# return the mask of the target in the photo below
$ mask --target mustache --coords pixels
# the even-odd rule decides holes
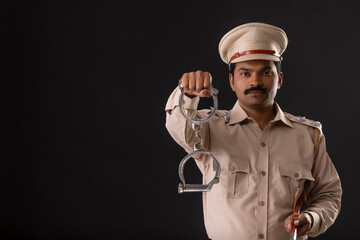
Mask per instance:
[[[248,92],[255,91],[262,91],[264,93],[268,93],[268,90],[259,86],[254,86],[256,87],[252,87],[250,88],[245,90],[244,93],[246,95],[250,93]]]

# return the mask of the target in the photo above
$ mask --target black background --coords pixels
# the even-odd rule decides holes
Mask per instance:
[[[228,84],[226,66],[219,57],[217,47],[222,36],[235,26],[252,21],[266,22],[283,28],[290,39],[283,61],[284,83],[276,99],[284,111],[321,121],[327,141],[328,151],[341,177],[344,191],[342,211],[334,225],[318,239],[356,238],[358,229],[359,203],[358,169],[359,133],[358,129],[360,100],[359,61],[360,18],[356,1],[292,1],[288,0],[258,1],[171,1],[161,2],[140,0],[134,1],[44,1],[12,2],[11,6],[0,8],[4,18],[2,30],[3,45],[1,82],[3,122],[2,134],[1,179],[1,239],[207,239],[203,221],[200,194],[177,194],[177,166],[186,153],[171,139],[165,128],[165,104],[182,73],[200,69],[212,72],[215,87],[219,89],[219,107],[227,109],[232,107],[236,99]],[[196,182],[199,178],[199,172],[191,164],[187,172]]]

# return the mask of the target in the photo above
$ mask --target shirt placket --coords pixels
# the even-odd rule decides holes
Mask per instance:
[[[258,235],[258,239],[267,239],[267,223],[268,215],[267,217],[268,211],[268,182],[269,184],[268,178],[269,174],[268,173],[269,165],[268,167],[269,159],[269,137],[270,131],[268,126],[262,134],[260,142],[258,164],[258,187],[259,185],[258,192],[258,212],[257,216]]]

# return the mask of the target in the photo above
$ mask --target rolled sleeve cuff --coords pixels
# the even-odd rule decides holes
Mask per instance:
[[[165,108],[166,111],[172,110],[177,106],[179,106],[179,99],[181,95],[181,90],[177,87],[172,93],[169,98]],[[185,95],[183,99],[184,99],[184,101],[183,105],[184,109],[191,109],[196,110],[199,102],[199,97],[189,98],[189,97]]]
[[[316,234],[319,230],[320,225],[321,221],[321,219],[318,213],[317,213],[313,211],[305,211],[305,213],[311,215],[311,219],[312,221],[310,229],[309,228],[308,232],[310,236],[312,232],[313,233]]]

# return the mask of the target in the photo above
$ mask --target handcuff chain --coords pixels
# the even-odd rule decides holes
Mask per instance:
[[[192,125],[192,129],[194,130],[195,137],[194,135],[194,145],[193,147],[194,151],[203,150],[204,150],[203,147],[203,141],[202,141],[200,132],[202,127],[200,123],[194,123],[193,121]]]
[[[186,119],[192,123],[192,128],[194,132],[194,140],[193,151],[183,158],[179,165],[179,176],[181,180],[181,183],[179,183],[178,190],[179,193],[190,192],[206,192],[210,191],[213,185],[219,183],[220,175],[221,168],[220,163],[216,156],[212,153],[208,151],[204,150],[203,140],[200,133],[204,122],[207,122],[216,113],[218,106],[217,98],[218,90],[216,89],[210,83],[210,91],[213,98],[214,106],[210,114],[206,117],[202,119],[194,119],[187,116],[184,108],[183,103],[185,92],[184,88],[182,86],[181,81],[179,81],[179,87],[181,91],[181,94],[179,98],[179,107],[183,115]],[[208,155],[212,157],[216,166],[216,170],[214,178],[207,184],[186,184],[184,173],[184,167],[187,161],[194,156],[201,154]]]

